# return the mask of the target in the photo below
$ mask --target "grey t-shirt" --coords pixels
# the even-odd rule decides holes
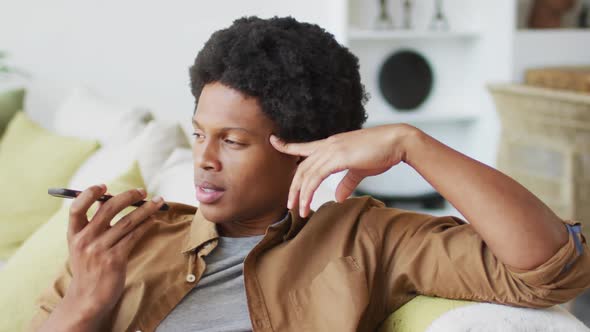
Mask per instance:
[[[247,255],[256,244],[262,239],[264,235],[257,236],[236,238],[220,237],[218,241],[218,245],[209,255],[204,257],[207,265],[202,278],[194,289],[186,295],[183,299],[161,323],[157,328],[157,332],[178,331],[221,332],[233,332],[252,331],[247,305],[243,274],[243,263]]]

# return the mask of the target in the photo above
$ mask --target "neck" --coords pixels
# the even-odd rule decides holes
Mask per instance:
[[[278,211],[275,211],[263,217],[249,220],[224,222],[216,225],[220,236],[227,237],[246,237],[251,236],[264,235],[268,227],[278,221],[282,220],[286,215],[288,210],[286,208]]]

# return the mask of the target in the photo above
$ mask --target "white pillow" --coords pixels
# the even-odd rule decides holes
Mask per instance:
[[[146,123],[152,120],[153,116],[148,110],[128,105],[119,104],[108,101],[97,96],[85,88],[79,87],[73,90],[58,109],[55,115],[53,127],[56,132],[63,135],[97,140],[103,145],[129,140],[136,136]]]
[[[196,206],[200,203],[196,199],[194,185],[194,168],[192,152],[189,148],[176,148],[150,184],[148,184],[148,192],[160,195],[169,201],[174,201]],[[316,210],[323,204],[334,199],[335,188],[346,172],[341,172],[332,175],[323,182],[315,192],[311,205],[312,209]]]
[[[148,185],[148,192],[164,197],[168,201],[178,202],[195,206],[200,205],[196,199],[195,194],[194,181],[194,171],[192,151],[188,148],[177,148],[172,153],[164,165],[153,179]]]
[[[178,147],[188,147],[189,144],[179,125],[154,120],[146,125],[142,132],[130,141],[122,141],[118,144],[105,145],[96,152],[79,168],[70,181],[69,188],[82,190],[92,185],[106,182],[124,172],[131,167],[133,161],[137,160],[143,177],[146,184],[150,183],[155,175],[164,164],[174,149]]]
[[[566,310],[557,305],[552,307],[540,309],[515,307],[511,306],[489,303],[478,303],[460,307],[449,311],[443,314],[435,320],[426,328],[425,332],[454,331],[524,331],[547,332],[559,331],[578,332],[585,332],[589,331],[582,322]]]

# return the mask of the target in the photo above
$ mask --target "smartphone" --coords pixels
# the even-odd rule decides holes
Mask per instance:
[[[77,197],[82,191],[64,188],[49,188],[47,193],[53,196],[64,198],[68,198],[72,199]],[[114,196],[105,194],[98,198],[98,201],[104,202],[112,198]],[[133,206],[139,207],[148,201],[143,200],[130,204]],[[164,211],[168,210],[169,206],[165,202],[158,210]]]

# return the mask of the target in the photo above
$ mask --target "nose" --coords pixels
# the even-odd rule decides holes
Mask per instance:
[[[196,143],[193,148],[193,155],[195,163],[195,166],[208,171],[221,171],[221,163],[218,154],[219,150],[217,145],[215,142],[211,142],[207,140]]]

